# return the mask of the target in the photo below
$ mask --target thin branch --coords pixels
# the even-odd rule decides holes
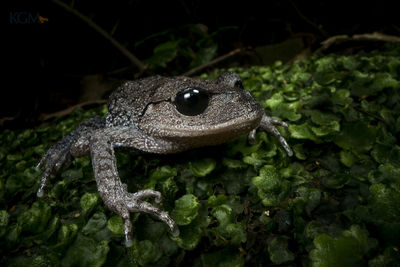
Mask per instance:
[[[2,128],[6,122],[15,120],[15,117],[2,117],[4,118],[0,118],[0,127]]]
[[[303,14],[304,13],[300,11],[292,0],[289,0],[290,4],[292,5],[294,9],[300,17],[301,18],[306,22],[318,30],[324,37],[328,36],[328,34],[323,30],[321,25],[318,25],[312,21]]]
[[[63,110],[55,112],[55,113],[48,114],[44,114],[40,116],[39,120],[41,121],[45,121],[59,116],[70,114],[75,108],[82,107],[90,105],[99,104],[103,104],[107,102],[107,100],[101,99],[100,100],[96,100],[83,102],[69,107]]]
[[[353,39],[355,40],[362,41],[379,41],[396,43],[400,43],[400,37],[391,35],[384,34],[376,32],[372,33],[370,33],[353,35]]]
[[[298,8],[294,3],[292,0],[289,0],[290,3],[293,7],[299,16],[306,22],[315,28],[325,37],[329,36],[328,35],[322,28],[320,25],[318,25],[305,16]]]
[[[243,49],[242,48],[238,48],[228,53],[206,63],[196,67],[182,74],[184,76],[190,76],[197,72],[216,64],[239,53],[243,51]]]
[[[115,33],[119,25],[120,21],[120,19],[118,19],[116,23],[114,25],[110,33],[110,34],[112,37]]]
[[[333,36],[329,38],[322,42],[321,43],[321,47],[314,52],[316,53],[321,52],[327,50],[331,47],[335,45],[338,45],[347,42],[357,41],[376,42],[378,41],[383,42],[396,43],[400,43],[400,37],[396,36],[383,34],[376,32],[373,33],[359,34],[351,36],[351,37],[347,35],[341,35]]]
[[[134,55],[114,38],[102,28],[87,17],[75,9],[70,6],[59,0],[50,0],[54,3],[63,8],[69,12],[73,14],[82,20],[88,25],[104,37],[126,57],[128,58],[130,62],[136,66],[140,71],[146,70],[146,66]]]

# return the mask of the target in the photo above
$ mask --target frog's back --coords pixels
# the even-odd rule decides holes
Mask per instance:
[[[106,127],[131,126],[136,125],[143,111],[151,101],[152,97],[156,92],[160,84],[164,83],[167,78],[159,76],[150,77],[134,81],[128,81],[124,83],[113,92],[110,96],[107,103],[108,111],[106,118]]]

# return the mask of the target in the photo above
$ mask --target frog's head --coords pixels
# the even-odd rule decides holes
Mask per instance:
[[[165,83],[160,84],[155,93],[152,100],[145,108],[139,121],[139,127],[144,131],[151,135],[191,142],[192,140],[196,145],[209,144],[217,144],[239,136],[250,131],[258,126],[264,112],[262,108],[249,92],[243,89],[242,81],[238,74],[231,72],[226,72],[217,77],[214,81],[206,80],[197,80],[186,77],[179,77],[167,79]]]
[[[197,80],[186,77],[178,77],[169,79],[164,83],[159,86],[152,100],[145,109],[139,121],[139,127],[150,135],[179,140],[193,142],[200,147],[203,144],[218,144],[246,133],[258,126],[264,111],[258,102],[253,98],[249,92],[243,89],[242,81],[237,73],[230,72],[226,72],[217,77],[214,81],[204,80]]]

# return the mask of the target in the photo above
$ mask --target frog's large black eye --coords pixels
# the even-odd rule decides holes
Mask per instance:
[[[192,116],[199,115],[207,108],[209,100],[209,96],[205,90],[196,88],[187,89],[182,91],[178,93],[173,101],[177,110],[183,115]]]

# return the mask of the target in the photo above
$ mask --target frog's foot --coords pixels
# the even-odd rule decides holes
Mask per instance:
[[[279,141],[285,150],[288,155],[291,156],[293,155],[293,152],[288,144],[284,138],[276,128],[275,126],[282,126],[287,129],[289,128],[287,124],[286,123],[276,119],[274,119],[268,116],[264,115],[260,123],[260,127],[264,130],[270,133],[276,137]],[[249,133],[252,134],[252,132]],[[250,134],[249,137],[250,139]]]
[[[256,134],[256,130],[258,129],[254,129],[250,131],[247,138],[248,138],[248,140],[249,144],[253,145],[255,142]]]
[[[40,185],[36,195],[41,198],[44,194],[44,190],[48,182],[50,175],[55,173],[59,170],[62,165],[67,163],[71,161],[72,157],[69,151],[69,147],[64,144],[60,142],[51,147],[41,159],[37,166],[36,165],[36,170],[40,170],[44,165],[45,167],[44,172],[42,176]]]
[[[155,198],[155,202],[158,203],[160,202],[162,197],[160,192],[152,190],[146,189],[147,190],[142,190],[135,193],[126,193],[125,202],[126,207],[120,207],[120,210],[117,210],[119,214],[120,214],[124,221],[126,246],[130,247],[132,244],[131,234],[132,226],[131,222],[129,218],[129,212],[144,212],[152,215],[156,217],[162,221],[167,224],[171,231],[172,235],[177,236],[179,235],[179,231],[178,227],[171,217],[165,212],[153,206],[149,203],[144,201],[144,199],[151,197]]]

